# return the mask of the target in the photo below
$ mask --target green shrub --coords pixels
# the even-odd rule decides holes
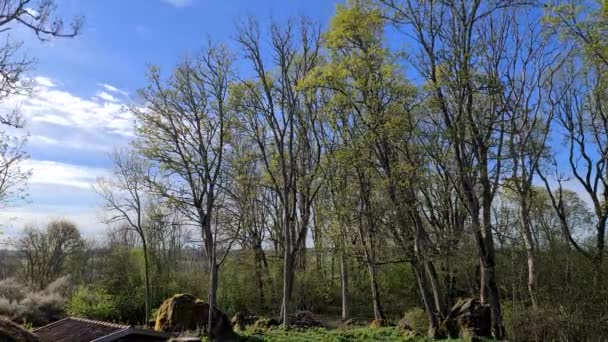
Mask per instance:
[[[115,302],[115,297],[109,294],[105,291],[101,289],[93,289],[83,286],[78,288],[70,300],[67,305],[67,310],[70,315],[100,320],[110,320],[120,315],[120,314]]]
[[[428,331],[429,325],[428,317],[424,309],[419,308],[415,308],[408,311],[404,314],[404,317],[414,330],[422,335],[426,335]]]

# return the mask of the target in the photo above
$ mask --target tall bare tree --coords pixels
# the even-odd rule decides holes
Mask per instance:
[[[218,243],[218,233],[222,228],[216,224],[218,201],[223,190],[224,155],[229,143],[229,132],[231,121],[231,110],[228,104],[228,88],[232,74],[232,58],[225,45],[211,46],[195,58],[188,59],[178,66],[171,77],[166,82],[162,79],[159,69],[152,67],[149,73],[149,85],[139,92],[145,104],[143,108],[133,108],[138,124],[136,145],[140,153],[151,161],[155,169],[154,177],[149,178],[153,191],[163,198],[199,227],[206,253],[209,272],[208,297],[210,309],[208,330],[211,335],[213,311],[216,304],[219,268],[228,252],[218,258],[217,253]]]
[[[291,309],[291,299],[294,283],[294,271],[297,257],[303,250],[310,222],[312,205],[320,187],[317,178],[321,153],[318,110],[315,95],[297,89],[299,82],[304,79],[309,72],[320,63],[320,28],[306,19],[302,19],[298,28],[291,21],[284,27],[275,24],[270,27],[271,40],[270,45],[271,57],[275,64],[269,64],[267,57],[263,52],[259,25],[253,19],[241,27],[236,40],[242,47],[246,58],[252,65],[255,75],[255,79],[243,81],[235,90],[234,97],[237,101],[237,108],[246,125],[247,132],[251,139],[257,146],[265,171],[271,180],[269,186],[277,194],[281,212],[281,239],[284,257],[283,264],[283,298],[281,308],[281,320],[284,325],[288,325]]]
[[[111,154],[114,168],[111,177],[102,178],[98,179],[95,189],[103,201],[102,207],[106,214],[105,223],[110,224],[117,224],[121,227],[135,231],[139,237],[142,247],[144,259],[144,292],[145,322],[148,322],[151,310],[150,303],[150,270],[148,244],[148,237],[150,228],[146,207],[149,203],[150,199],[146,191],[146,178],[149,167],[145,160],[135,154],[134,150],[118,150]]]

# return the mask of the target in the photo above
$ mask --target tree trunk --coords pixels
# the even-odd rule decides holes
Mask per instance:
[[[537,279],[536,268],[535,245],[532,236],[529,214],[528,198],[525,192],[520,198],[521,214],[524,241],[526,250],[528,269],[528,290],[533,308],[537,308],[538,304],[536,296],[536,291]]]
[[[283,268],[284,266],[283,283],[283,295],[281,309],[281,317],[282,325],[286,327],[289,326],[289,315],[291,307],[291,294],[293,286],[294,269],[293,268],[294,264],[291,259],[292,259],[292,255],[287,248],[285,248],[284,261]]]
[[[491,208],[492,202],[491,187],[488,181],[487,172],[487,168],[483,167],[481,172],[482,176],[481,178],[483,186],[483,233],[483,251],[486,252],[482,254],[483,261],[483,271],[485,286],[488,292],[488,296],[492,317],[492,329],[495,338],[499,340],[504,339],[504,327],[502,321],[502,317],[500,299],[496,279],[496,265],[494,243],[491,222]]]
[[[213,316],[214,308],[216,307],[217,297],[218,279],[219,267],[216,262],[215,250],[213,250],[209,265],[210,273],[209,287],[208,298],[209,309],[208,324],[207,328],[209,337],[213,338]]]
[[[149,271],[149,263],[147,246],[146,242],[142,238],[142,246],[144,257],[144,288],[145,286],[144,292],[145,320],[145,326],[149,325],[149,317],[151,309],[150,306],[150,294]]]
[[[342,321],[346,321],[349,317],[350,313],[350,295],[349,288],[348,267],[346,257],[344,251],[340,255],[341,284],[342,298],[342,310],[341,317]]]
[[[256,279],[258,290],[259,310],[265,310],[264,285],[263,275],[262,254],[261,256],[262,251],[256,247],[254,251],[255,259],[255,269]]]
[[[606,219],[599,216],[602,214],[598,212],[599,221],[597,225],[596,251],[596,254],[594,258],[595,274],[594,280],[596,288],[600,288],[603,284],[602,283],[602,268],[603,258],[605,243],[605,239]]]
[[[425,310],[427,314],[429,321],[429,328],[428,333],[429,337],[434,338],[440,338],[436,335],[439,331],[439,326],[440,322],[436,314],[437,311],[435,305],[428,292],[428,287],[426,283],[426,279],[423,271],[419,262],[417,258],[411,262],[412,269],[416,278],[419,289]]]
[[[431,261],[425,261],[424,266],[430,282],[431,288],[433,295],[434,303],[437,311],[441,316],[445,317],[447,309],[445,306],[439,285],[438,275],[437,274],[434,265]]]
[[[377,267],[375,262],[368,257],[367,259],[368,269],[370,279],[372,295],[372,302],[374,313],[374,320],[381,320],[385,319],[385,318],[381,304],[380,295],[378,286],[377,281]]]

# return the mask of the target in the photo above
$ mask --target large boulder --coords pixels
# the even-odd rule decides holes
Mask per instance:
[[[486,304],[482,304],[479,299],[471,298],[459,300],[451,309],[448,315],[441,325],[441,330],[452,338],[464,338],[471,339],[492,337],[491,324],[491,313],[490,306]]]
[[[37,336],[5,317],[0,316],[0,341],[5,342],[38,342],[39,340]]]
[[[177,294],[172,297],[164,301],[157,312],[155,330],[159,331],[172,332],[195,331],[206,332],[209,315],[209,305],[201,300],[190,294]],[[217,308],[213,308],[213,319],[212,336],[218,336],[232,334],[232,326],[227,316]]]

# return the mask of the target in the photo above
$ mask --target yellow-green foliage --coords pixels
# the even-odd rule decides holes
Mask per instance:
[[[85,286],[80,286],[67,304],[67,311],[69,315],[89,318],[101,320],[113,320],[118,314],[118,310],[116,301],[116,297],[109,294],[103,289],[96,289]]]

